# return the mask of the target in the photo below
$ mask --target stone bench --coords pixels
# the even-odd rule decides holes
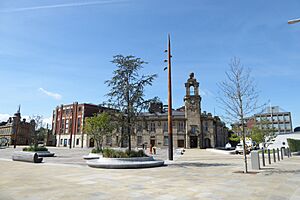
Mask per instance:
[[[164,161],[158,160],[156,160],[152,157],[146,157],[126,158],[105,158],[101,157],[103,158],[95,159],[87,161],[88,166],[91,167],[98,168],[117,169],[131,169],[142,168],[159,167],[164,165]]]
[[[36,152],[38,155],[38,157],[54,157],[55,153],[52,153],[48,151],[38,151]]]
[[[37,153],[35,152],[29,152],[22,151],[18,152],[14,152],[12,156],[12,160],[15,161],[22,161],[27,162],[40,163],[42,162],[43,158],[39,158]]]

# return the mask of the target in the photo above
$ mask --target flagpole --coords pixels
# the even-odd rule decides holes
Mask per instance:
[[[173,143],[172,118],[172,95],[171,78],[171,47],[170,38],[170,34],[168,34],[168,133],[169,131],[168,138],[169,156],[169,160],[173,160]]]

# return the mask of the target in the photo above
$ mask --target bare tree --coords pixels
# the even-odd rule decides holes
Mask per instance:
[[[38,146],[38,138],[42,136],[39,135],[44,134],[44,131],[41,131],[41,129],[43,126],[43,116],[39,115],[34,115],[28,118],[31,120],[34,120],[35,122],[35,126],[34,135],[32,136],[33,144],[34,146]]]
[[[225,80],[219,83],[218,85],[221,94],[218,98],[219,103],[221,104],[221,108],[225,111],[225,114],[228,120],[232,123],[238,122],[241,126],[243,143],[243,150],[245,166],[245,173],[249,172],[248,171],[247,164],[246,145],[245,140],[246,136],[245,129],[245,118],[249,116],[258,108],[258,93],[256,89],[254,81],[251,77],[251,72],[248,68],[244,68],[241,63],[239,58],[234,57],[229,64],[230,68],[226,73]]]

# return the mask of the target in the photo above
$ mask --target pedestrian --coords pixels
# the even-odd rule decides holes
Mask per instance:
[[[151,147],[153,148],[153,154],[156,154],[156,147],[155,146]]]
[[[152,148],[153,148],[151,143],[150,146],[150,154],[152,154]]]

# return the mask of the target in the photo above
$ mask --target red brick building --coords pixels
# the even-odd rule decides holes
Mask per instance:
[[[85,118],[93,116],[95,114],[100,113],[109,109],[98,105],[83,103],[79,105],[77,101],[72,104],[64,105],[57,106],[53,113],[52,126],[53,134],[56,135],[56,146],[68,146],[69,148],[71,142],[71,147],[94,147],[94,142],[92,138],[88,138],[87,134],[83,134],[83,126]]]

